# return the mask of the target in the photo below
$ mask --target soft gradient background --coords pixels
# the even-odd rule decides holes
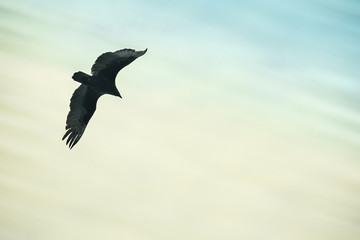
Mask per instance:
[[[9,240],[96,240],[100,239],[145,240],[202,240],[325,239],[360,239],[360,2],[356,0],[232,1],[228,0],[216,1],[185,0],[179,1],[100,1],[0,0],[0,159],[0,239]],[[123,48],[148,49],[148,53],[120,72],[116,83],[124,99],[107,96],[102,97],[82,139],[71,151],[61,142],[71,95],[79,84],[71,79],[72,73],[79,70],[90,72],[91,65],[101,53]]]

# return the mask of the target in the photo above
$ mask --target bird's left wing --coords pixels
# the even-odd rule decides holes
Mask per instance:
[[[132,49],[124,49],[113,52],[108,52],[104,53],[98,57],[91,69],[92,75],[97,76],[103,77],[109,80],[113,81],[120,70],[131,63],[137,58],[145,54],[147,50],[141,51],[136,51]]]
[[[71,148],[79,141],[89,121],[96,109],[96,105],[97,101],[101,94],[90,87],[86,86],[87,85],[81,84],[75,91],[71,99],[70,106],[70,111],[68,114],[66,122],[66,132],[62,139],[63,140],[67,138],[66,144]]]

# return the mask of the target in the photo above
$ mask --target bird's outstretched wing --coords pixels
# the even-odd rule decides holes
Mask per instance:
[[[111,81],[115,81],[116,76],[119,71],[126,66],[132,62],[137,58],[145,54],[147,50],[141,51],[136,51],[132,49],[123,49],[113,52],[108,52],[104,53],[98,57],[91,69],[92,75],[102,77]]]
[[[71,99],[70,106],[70,111],[68,114],[66,124],[66,132],[62,139],[63,140],[67,138],[66,144],[71,148],[79,141],[89,121],[96,109],[96,104],[98,99],[101,95],[99,92],[83,84],[75,90]]]

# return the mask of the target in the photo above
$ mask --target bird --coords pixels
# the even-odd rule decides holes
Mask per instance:
[[[82,84],[74,91],[70,101],[70,110],[67,116],[66,122],[65,133],[61,140],[65,140],[67,137],[66,144],[71,149],[76,145],[81,138],[86,128],[89,121],[93,115],[96,109],[96,105],[98,100],[102,95],[107,94],[122,98],[122,97],[115,84],[115,80],[118,73],[121,69],[128,65],[136,59],[146,53],[147,49],[140,51],[136,51],[132,49],[125,48],[117,51],[104,53],[99,56],[91,68],[91,76],[85,73],[80,71],[74,73],[72,79]]]

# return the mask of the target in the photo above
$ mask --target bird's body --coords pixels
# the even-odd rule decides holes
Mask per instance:
[[[145,54],[147,50],[141,51],[137,51],[130,49],[123,49],[113,52],[108,52],[103,54],[98,57],[91,69],[92,75],[81,72],[77,72],[71,77],[76,81],[80,82],[82,84],[74,91],[70,104],[70,111],[67,117],[66,126],[66,132],[62,139],[63,140],[67,138],[66,144],[69,145],[70,149],[79,141],[88,123],[95,111],[97,100],[104,94],[109,94],[122,98],[115,84],[115,79],[119,71],[139,57]]]

